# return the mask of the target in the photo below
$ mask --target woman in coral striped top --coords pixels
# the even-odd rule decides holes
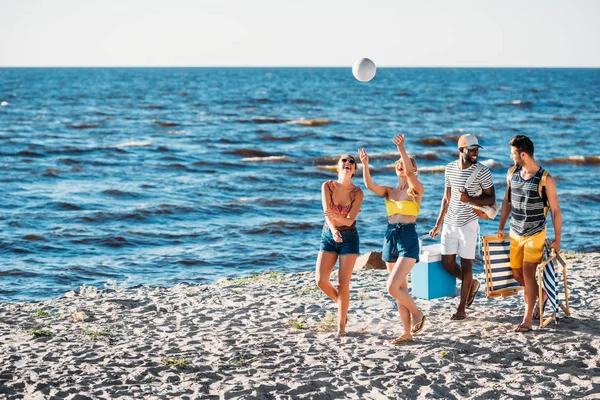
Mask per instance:
[[[356,260],[359,254],[359,238],[356,226],[356,218],[363,201],[363,193],[361,189],[352,184],[351,180],[357,170],[357,162],[353,156],[347,154],[340,157],[337,163],[338,179],[334,181],[330,180],[323,183],[322,188],[322,202],[325,219],[325,223],[322,231],[320,251],[317,258],[315,279],[320,289],[338,305],[338,336],[345,333],[349,303],[349,292],[350,280]],[[330,281],[330,276],[339,257],[338,284],[336,288]]]

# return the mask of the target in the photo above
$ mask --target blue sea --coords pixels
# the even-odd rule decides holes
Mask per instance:
[[[348,68],[0,68],[0,301],[29,301],[53,297],[86,284],[102,287],[107,282],[169,286],[180,282],[211,283],[222,277],[239,277],[274,269],[282,273],[313,270],[323,221],[320,188],[323,181],[336,178],[334,167],[338,155],[365,147],[370,154],[374,181],[393,186],[397,180],[390,166],[398,158],[392,136],[404,132],[408,150],[415,155],[426,191],[417,228],[424,235],[435,223],[444,187],[443,166],[458,157],[456,141],[462,133],[475,133],[483,147],[479,160],[492,169],[499,202],[504,196],[506,171],[511,164],[508,142],[516,134],[530,135],[536,146],[536,159],[556,178],[563,217],[563,250],[600,251],[600,69],[408,69],[380,68],[371,83],[359,83]],[[379,251],[387,221],[383,200],[367,191],[358,222],[362,252]],[[498,220],[481,222],[482,234],[495,234]],[[364,189],[360,175],[353,180]]]

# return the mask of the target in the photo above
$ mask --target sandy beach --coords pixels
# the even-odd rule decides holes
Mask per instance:
[[[284,275],[273,272],[237,280],[223,280],[211,285],[180,284],[170,288],[128,287],[111,282],[101,289],[86,287],[49,301],[0,304],[0,398],[66,398],[70,399],[103,398],[144,399],[173,398],[341,399],[429,398],[438,399],[600,398],[600,296],[599,253],[580,254],[568,253],[571,317],[562,317],[559,324],[525,334],[512,332],[524,309],[521,295],[502,299],[485,299],[483,285],[465,321],[449,321],[459,299],[416,300],[428,316],[424,331],[410,344],[393,346],[389,341],[400,334],[399,319],[392,299],[385,292],[386,271],[361,269],[353,274],[348,335],[335,338],[335,305],[316,288],[313,271]]]

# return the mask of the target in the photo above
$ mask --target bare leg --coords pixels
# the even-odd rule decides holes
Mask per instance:
[[[340,256],[338,279],[338,331],[337,335],[342,335],[345,333],[347,314],[349,306],[349,297],[350,299],[349,291],[350,281],[354,266],[358,255],[344,255]]]
[[[456,255],[442,255],[442,264],[443,268],[458,279],[461,280],[463,279],[463,273],[460,265],[456,261]]]
[[[525,292],[524,296],[525,298],[525,314],[522,321],[522,324],[531,327],[532,325],[532,317],[537,297],[539,291],[539,287],[535,278],[536,272],[537,264],[533,263],[525,262],[523,264],[523,273]]]
[[[423,314],[417,307],[412,297],[409,293],[406,279],[408,274],[415,264],[416,260],[412,258],[403,257],[398,259],[394,268],[388,279],[387,286],[388,292],[396,299],[399,304],[400,317],[404,328],[404,332],[403,336],[408,340],[412,339],[411,327],[412,327],[411,321],[419,321],[423,318]]]
[[[466,318],[466,310],[465,310],[467,299],[470,295],[473,289],[473,283],[472,262],[473,260],[461,258],[462,282],[461,289],[461,293],[459,305],[456,314],[451,318],[457,320]]]
[[[317,258],[315,275],[315,279],[318,287],[330,298],[337,303],[339,295],[337,290],[330,282],[330,277],[338,257],[337,254],[320,251]]]
[[[386,267],[389,274],[391,274],[396,264],[395,262],[386,262]],[[400,303],[397,299],[395,299],[399,313],[401,321],[402,321],[401,309],[402,305]]]

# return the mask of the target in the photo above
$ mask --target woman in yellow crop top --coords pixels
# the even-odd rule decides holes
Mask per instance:
[[[388,216],[388,225],[384,241],[382,258],[386,263],[389,274],[387,289],[390,295],[396,299],[402,324],[405,332],[391,343],[396,344],[406,343],[413,340],[413,335],[422,331],[426,316],[417,307],[412,297],[408,291],[407,276],[419,258],[419,243],[416,228],[416,221],[419,211],[424,189],[422,184],[417,177],[417,166],[415,158],[408,155],[404,146],[405,140],[404,135],[396,135],[393,141],[400,153],[400,158],[394,165],[399,184],[394,187],[384,186],[373,183],[370,174],[368,162],[368,156],[365,149],[359,150],[360,159],[363,164],[363,176],[366,187],[371,191],[379,196],[384,197]]]

